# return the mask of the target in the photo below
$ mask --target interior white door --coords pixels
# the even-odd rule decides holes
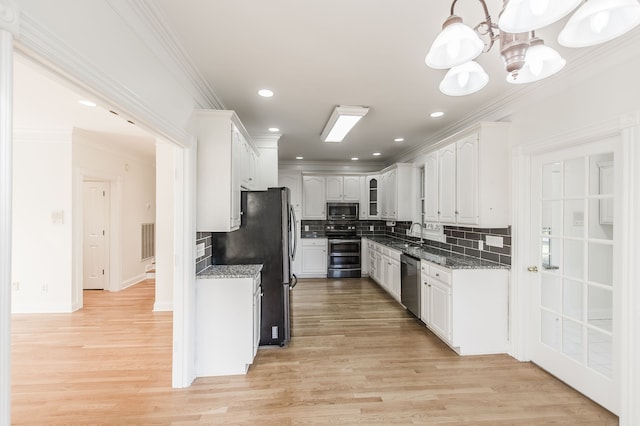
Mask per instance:
[[[614,413],[618,413],[620,392],[619,331],[620,318],[619,283],[615,272],[617,247],[611,210],[616,204],[611,168],[615,166],[615,140],[607,140],[532,157],[532,183],[531,200],[532,211],[531,232],[532,251],[537,258],[528,269],[532,272],[531,340],[530,344],[532,361]]]
[[[83,184],[83,289],[105,289],[105,271],[107,267],[106,250],[105,251],[108,219],[108,207],[109,203],[108,194],[108,183],[100,181],[85,181]]]

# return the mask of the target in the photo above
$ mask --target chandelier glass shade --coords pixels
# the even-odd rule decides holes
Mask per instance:
[[[488,76],[475,60],[481,53],[488,52],[497,40],[500,45],[500,51],[507,73],[506,81],[515,84],[529,83],[549,77],[562,69],[567,63],[556,50],[544,45],[544,41],[536,36],[535,30],[553,24],[577,9],[558,36],[559,43],[566,47],[585,47],[609,41],[626,33],[640,24],[640,3],[635,0],[505,0],[497,25],[492,22],[485,0],[478,0],[485,11],[485,19],[473,28],[463,24],[462,18],[456,15],[454,9],[458,0],[452,0],[450,17],[444,22],[442,31],[435,39],[425,59],[427,65],[435,69],[450,69],[439,86],[442,93],[451,96],[461,96],[471,94],[483,88],[488,82]]]

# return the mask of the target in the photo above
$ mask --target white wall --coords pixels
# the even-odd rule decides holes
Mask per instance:
[[[73,220],[71,188],[72,184],[71,151],[72,152],[71,132],[34,132],[30,134],[14,134],[13,160],[12,289],[12,313],[35,312],[70,312],[72,308],[72,225]]]
[[[156,263],[155,296],[154,311],[169,311],[173,309],[174,256],[174,231],[173,227],[174,219],[174,213],[173,209],[175,194],[176,147],[169,143],[158,140],[156,144]]]
[[[117,215],[115,223],[120,225],[111,232],[117,232],[113,240],[117,243],[111,245],[111,253],[117,256],[121,266],[119,276],[112,277],[109,290],[117,291],[143,280],[148,266],[152,260],[141,260],[141,223],[155,223],[156,210],[155,195],[155,158],[148,158],[124,151],[120,148],[114,150],[109,147],[109,142],[117,139],[120,143],[129,140],[131,144],[146,143],[138,138],[96,133],[75,129],[73,137],[73,167],[84,177],[110,180],[113,188],[116,184],[119,190],[113,190],[111,195],[112,213]],[[150,138],[145,142],[153,144],[154,140]]]

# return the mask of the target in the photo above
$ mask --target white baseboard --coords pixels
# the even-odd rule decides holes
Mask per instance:
[[[147,279],[147,277],[146,273],[142,273],[121,283],[120,289],[119,289],[115,291],[120,291],[139,283]]]
[[[173,311],[173,303],[171,302],[160,302],[156,301],[154,304],[153,311],[156,312],[162,312]]]

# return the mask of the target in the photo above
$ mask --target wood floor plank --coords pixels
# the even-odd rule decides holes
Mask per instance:
[[[401,306],[367,278],[343,280],[301,280],[292,293],[292,341],[288,348],[261,348],[247,375],[201,378],[187,389],[171,389],[172,314],[152,312],[154,292],[153,279],[118,293],[84,291],[85,309],[71,314],[28,315],[12,315],[12,422],[17,425],[65,424],[268,425],[327,425],[336,424],[381,425],[530,425],[553,424],[578,425],[617,425],[617,417],[530,363],[521,363],[506,355],[460,357],[403,310]]]

